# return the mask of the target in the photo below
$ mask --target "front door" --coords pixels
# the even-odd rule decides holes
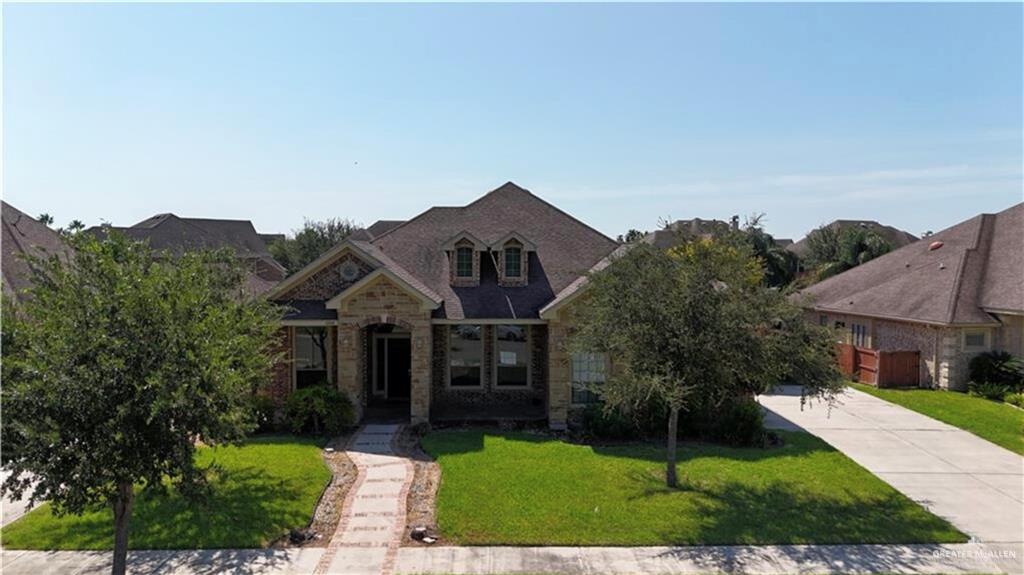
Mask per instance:
[[[407,337],[391,337],[383,340],[387,347],[386,358],[386,398],[391,399],[410,399],[411,365],[411,340]]]

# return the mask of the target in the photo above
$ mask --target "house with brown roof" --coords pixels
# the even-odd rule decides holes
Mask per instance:
[[[838,219],[822,227],[836,230],[840,232],[847,229],[862,229],[872,231],[884,239],[890,246],[894,250],[919,240],[917,236],[895,227],[883,224],[873,220],[860,220]],[[810,254],[810,246],[808,238],[810,234],[795,242],[790,241],[784,247],[801,258],[807,258]]]
[[[585,273],[619,247],[615,241],[517,185],[509,182],[465,206],[432,208],[407,221],[385,220],[357,233],[272,289],[266,296],[290,309],[282,322],[281,350],[285,358],[276,368],[271,392],[279,401],[298,388],[327,382],[348,393],[361,414],[380,406],[396,406],[412,420],[536,419],[557,428],[565,427],[570,408],[592,402],[594,397],[572,383],[601,381],[608,368],[608,358],[594,354],[569,355],[564,346],[569,327],[564,312]]]
[[[3,297],[17,300],[32,283],[32,271],[29,257],[46,258],[55,255],[62,258],[70,257],[71,250],[65,243],[61,235],[44,224],[10,205],[3,201],[0,213],[2,221],[2,238],[0,260],[2,271],[2,289]]]
[[[285,236],[278,234],[259,234],[250,220],[239,220],[180,217],[172,213],[163,213],[148,218],[128,227],[104,225],[91,228],[87,232],[95,234],[103,234],[110,230],[115,230],[134,240],[143,241],[156,251],[173,257],[190,250],[227,248],[235,254],[247,269],[245,291],[252,295],[259,295],[269,290],[286,276],[286,271],[272,256],[268,249],[268,242]]]
[[[995,214],[981,214],[935,234],[922,241],[912,243],[803,290],[813,321],[835,328],[839,342],[874,352],[917,352],[916,385],[962,390],[967,386],[967,364],[972,357],[987,350],[1003,350],[1024,358],[1024,203]]]

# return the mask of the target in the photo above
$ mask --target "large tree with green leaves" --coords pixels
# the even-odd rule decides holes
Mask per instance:
[[[668,411],[666,483],[673,487],[677,485],[676,446],[679,418],[695,408],[712,409],[740,397],[764,392],[784,379],[804,385],[805,393],[830,400],[841,388],[841,379],[834,360],[834,347],[829,333],[805,321],[802,310],[763,282],[763,267],[748,246],[724,239],[691,241],[665,252],[641,242],[600,271],[590,276],[585,301],[576,307],[577,328],[570,340],[571,350],[606,352],[618,366],[598,390],[607,408],[633,412],[653,405],[664,406]]]
[[[361,227],[348,219],[331,218],[324,220],[316,221],[307,219],[302,228],[293,232],[292,236],[277,240],[270,245],[269,250],[274,258],[285,267],[289,274],[297,272],[337,244],[344,240],[352,233]]]
[[[874,230],[858,227],[842,227],[831,225],[820,227],[808,234],[807,240],[809,249],[808,263],[814,269],[815,279],[822,280],[862,264],[890,251],[892,247],[888,241]]]
[[[125,573],[129,521],[136,490],[177,488],[187,495],[200,495],[207,473],[194,462],[197,441],[212,444],[239,440],[255,426],[250,400],[255,389],[269,380],[279,311],[269,303],[245,299],[242,289],[244,273],[228,252],[195,252],[170,260],[156,257],[147,247],[114,232],[104,241],[82,233],[69,238],[76,255],[65,263],[56,258],[32,261],[34,286],[16,309],[6,302],[3,326],[3,466],[12,473],[2,486],[5,493],[49,501],[56,513],[79,513],[102,504],[112,509],[115,528],[113,573]]]

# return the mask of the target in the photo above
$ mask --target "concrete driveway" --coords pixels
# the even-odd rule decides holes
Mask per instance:
[[[31,509],[28,505],[28,495],[19,500],[4,496],[0,502],[0,525],[6,525],[22,516]],[[0,470],[0,483],[6,480],[10,473],[5,470]]]
[[[965,431],[861,392],[849,389],[841,398],[841,402],[830,410],[822,402],[800,407],[799,387],[782,387],[778,392],[758,398],[767,413],[766,424],[776,428],[800,428],[818,436],[897,489],[981,542],[1003,544],[1020,558],[1024,536],[1024,458]]]

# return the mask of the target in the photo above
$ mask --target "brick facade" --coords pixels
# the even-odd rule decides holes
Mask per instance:
[[[961,391],[967,390],[969,376],[968,369],[970,360],[985,350],[965,350],[963,344],[964,332],[976,329],[987,330],[990,344],[988,349],[999,349],[1019,354],[1013,346],[1020,346],[1024,335],[1024,319],[1014,315],[1000,318],[1004,325],[998,328],[974,328],[946,327],[841,314],[814,312],[808,314],[808,320],[819,324],[823,316],[830,327],[838,321],[846,325],[836,331],[837,342],[850,343],[850,327],[854,322],[869,326],[868,347],[882,351],[918,351],[920,355],[919,382],[921,387],[931,387]]]
[[[449,280],[451,285],[457,287],[475,287],[479,285],[480,281],[480,271],[481,265],[480,258],[482,253],[473,242],[467,239],[463,239],[455,243],[453,250],[448,253],[449,261]],[[468,248],[473,249],[473,273],[471,277],[458,277],[456,274],[457,269],[456,260],[456,256],[458,248]]]
[[[448,357],[449,325],[433,325],[433,374],[431,385],[434,406],[439,409],[465,409],[493,407],[510,407],[534,408],[545,405],[547,398],[547,326],[535,324],[528,325],[530,351],[530,386],[512,389],[497,387],[494,382],[495,364],[495,325],[486,324],[481,326],[483,357],[481,369],[482,387],[464,389],[448,387]]]
[[[282,405],[293,389],[292,378],[293,332],[292,327],[282,327],[278,330],[277,339],[277,344],[273,351],[280,354],[278,361],[273,365],[271,383],[267,392],[274,400],[277,405]]]
[[[294,299],[299,300],[328,300],[369,274],[372,270],[369,264],[349,252],[344,252],[337,259],[316,272],[289,291],[276,298],[283,301]],[[354,279],[348,280],[344,279],[341,272],[342,267],[353,265],[359,270]]]

